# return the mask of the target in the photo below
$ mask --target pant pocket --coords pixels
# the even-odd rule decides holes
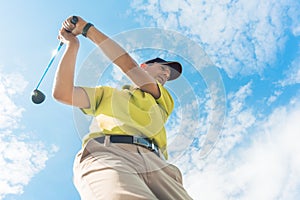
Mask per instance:
[[[181,185],[183,184],[182,181],[182,174],[178,167],[174,166],[176,165],[170,164],[169,164],[167,168],[168,168],[167,172],[169,175],[171,177],[177,182],[181,184]]]

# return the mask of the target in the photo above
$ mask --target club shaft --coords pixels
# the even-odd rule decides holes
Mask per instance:
[[[47,73],[55,58],[57,54],[60,50],[63,45],[63,44],[64,43],[60,42],[57,48],[55,53],[52,57],[48,64],[48,65],[45,70],[43,74],[36,87],[37,90],[40,85],[42,81]]]

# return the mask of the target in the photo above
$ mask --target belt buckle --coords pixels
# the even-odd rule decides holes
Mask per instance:
[[[156,151],[155,146],[152,140],[151,142],[151,146],[152,150]]]
[[[133,140],[134,145],[135,144],[138,144],[138,140],[137,142],[138,138],[134,136],[132,136]]]
[[[152,140],[146,140],[148,139],[133,136],[133,143],[138,145],[143,146],[147,148],[153,152],[154,152],[158,155],[159,155],[159,151],[157,146],[156,146]]]
[[[144,138],[136,137],[134,135],[133,139],[133,143],[139,145],[143,146],[149,149],[154,150],[153,146],[154,148],[154,145],[152,141],[151,142],[151,143],[145,139]]]

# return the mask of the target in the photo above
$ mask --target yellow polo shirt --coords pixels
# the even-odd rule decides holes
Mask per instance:
[[[90,133],[83,138],[83,145],[86,144],[89,139],[105,135],[105,134],[114,135],[133,135],[150,138],[154,140],[163,153],[166,159],[168,158],[167,149],[167,141],[166,132],[164,126],[174,107],[174,102],[168,91],[159,83],[157,83],[159,87],[161,95],[160,98],[156,99],[150,94],[141,90],[141,89],[130,86],[123,87],[122,90],[106,86],[102,86],[94,88],[83,87],[89,97],[90,103],[90,108],[86,109],[82,109],[83,112],[94,117],[93,121],[90,127]]]

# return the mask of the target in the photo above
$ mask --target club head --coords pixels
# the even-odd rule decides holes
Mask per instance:
[[[36,89],[32,92],[32,96],[31,99],[32,97],[32,102],[36,104],[38,104],[42,103],[45,99],[45,95],[40,91]]]

